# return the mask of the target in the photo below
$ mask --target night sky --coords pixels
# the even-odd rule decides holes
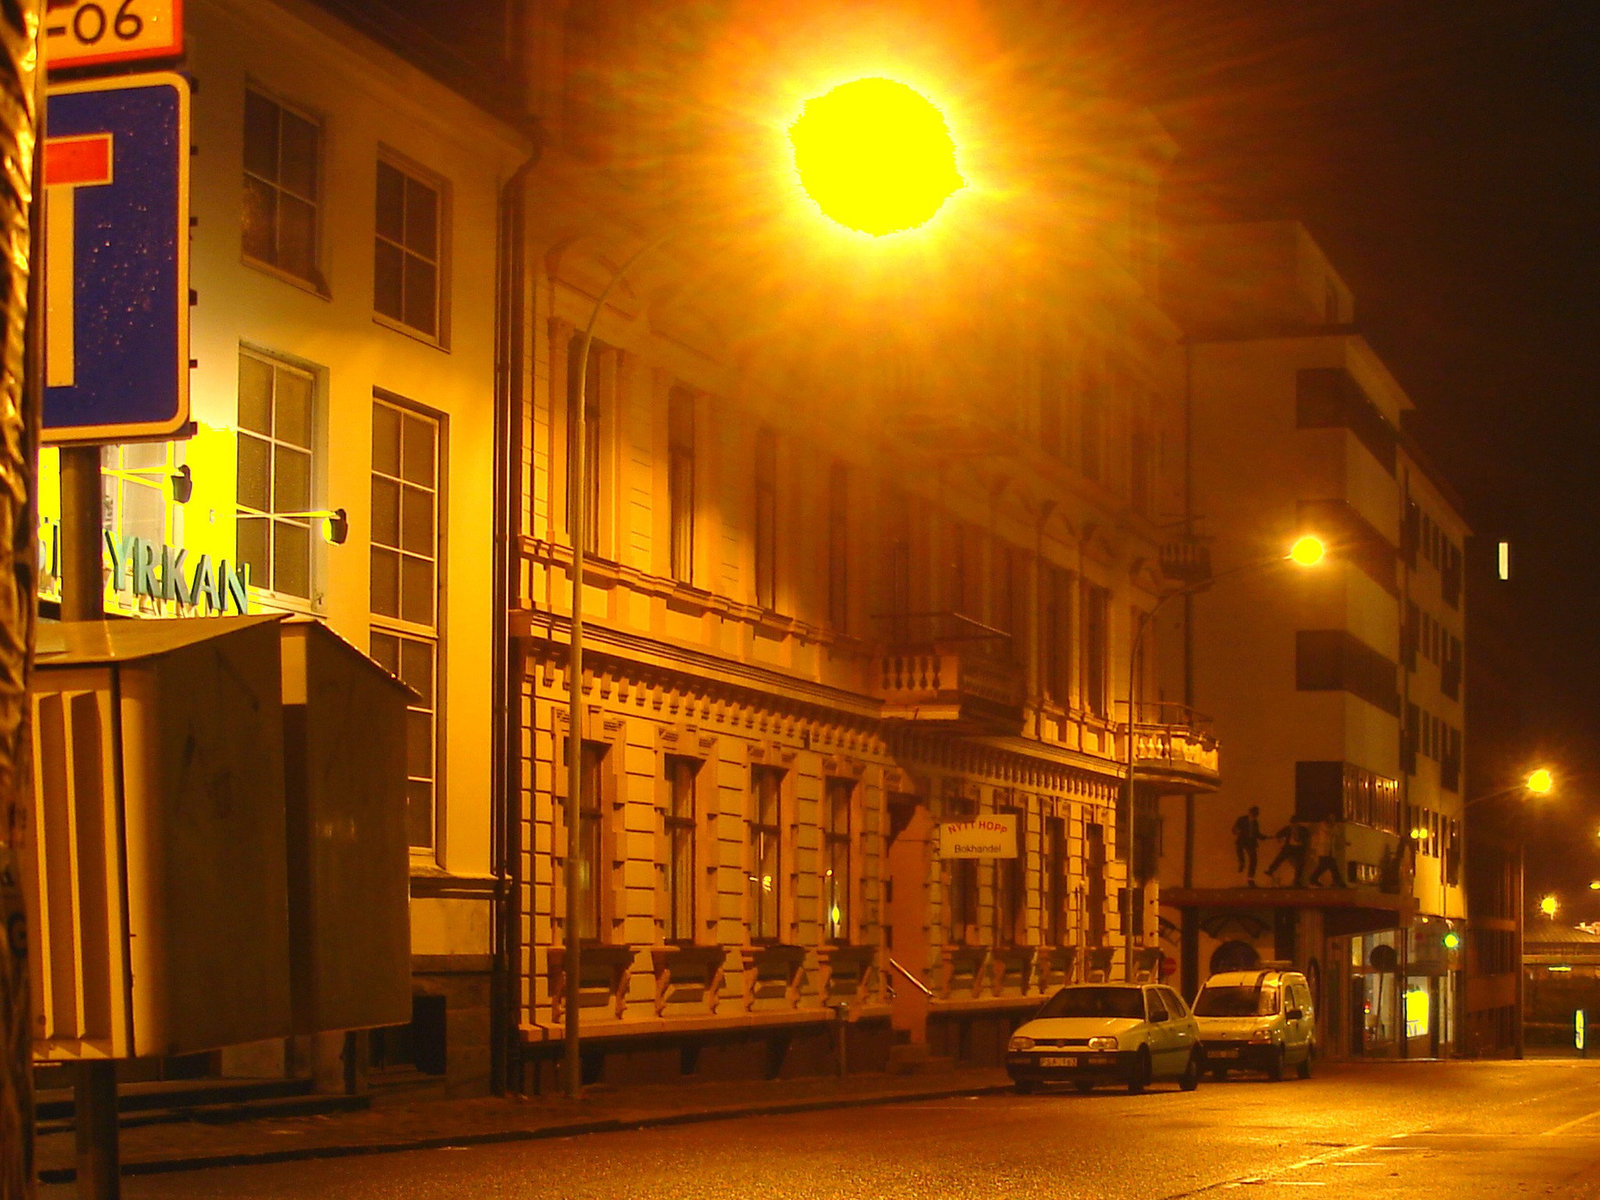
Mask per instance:
[[[1600,919],[1600,901],[1582,887],[1600,871],[1600,558],[1594,538],[1600,468],[1600,127],[1600,0],[1135,0],[1130,6],[1087,4],[1083,23],[1121,44],[1128,89],[1153,106],[1182,149],[1168,184],[1169,217],[1300,217],[1356,293],[1358,325],[1419,407],[1414,433],[1466,502],[1468,519],[1480,536],[1514,544],[1519,648],[1527,657],[1529,727],[1564,786],[1531,824],[1529,890],[1558,885],[1572,915]],[[1500,785],[1480,780],[1468,782],[1473,794]]]

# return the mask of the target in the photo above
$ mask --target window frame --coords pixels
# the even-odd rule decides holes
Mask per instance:
[[[825,940],[837,944],[849,944],[856,926],[855,883],[853,868],[856,857],[855,841],[858,824],[856,813],[857,780],[848,776],[828,775],[825,779],[821,801],[822,901],[821,924]],[[843,829],[838,825],[841,812],[843,817]]]
[[[373,320],[379,325],[441,349],[448,349],[450,342],[450,237],[452,208],[449,181],[385,145],[380,145],[375,160],[373,192],[374,204],[372,285],[371,300]],[[413,184],[431,191],[435,201],[434,224],[434,256],[430,264],[434,273],[432,314],[435,328],[429,331],[379,309],[377,292],[378,248],[380,243],[398,248],[404,265],[407,255],[426,262],[426,257],[403,242],[396,242],[381,232],[377,206],[380,193],[380,171],[386,167],[400,175],[402,182],[402,204],[409,197],[404,185]],[[404,273],[402,269],[402,315],[405,310]],[[402,208],[402,237],[405,233],[406,215]]]
[[[779,450],[777,433],[771,426],[763,426],[756,430],[753,481],[754,500],[753,513],[753,590],[756,607],[766,611],[776,611],[778,606],[779,571],[778,566],[779,534]]]
[[[746,815],[747,885],[745,889],[747,935],[751,945],[779,944],[783,941],[785,908],[784,901],[784,793],[788,784],[788,770],[762,762],[750,765],[748,804]],[[772,820],[766,822],[765,800],[760,787],[765,780],[771,782]],[[769,850],[772,870],[770,888],[760,887]]]
[[[663,809],[663,834],[665,839],[666,903],[664,908],[663,941],[670,945],[691,945],[697,942],[699,911],[698,797],[703,759],[685,754],[669,752],[663,755],[664,804]],[[687,912],[681,911],[680,901],[687,898]]]
[[[242,342],[237,355],[240,366],[248,357],[273,371],[269,404],[271,433],[245,428],[239,417],[238,399],[243,383],[237,384],[234,427],[235,451],[234,559],[237,567],[246,566],[240,534],[242,520],[265,520],[267,524],[267,569],[262,580],[251,566],[248,588],[253,603],[271,609],[316,615],[324,611],[325,542],[318,534],[318,518],[281,515],[322,509],[327,461],[325,371],[313,365]],[[278,437],[278,372],[293,374],[305,380],[309,396],[309,445],[302,446]],[[303,531],[306,541],[306,596],[277,588],[277,535],[279,526]],[[240,455],[245,438],[268,446],[269,509],[244,504],[239,495]],[[308,460],[306,501],[301,508],[280,507],[277,502],[278,446],[290,452],[303,452]]]
[[[668,444],[668,574],[677,582],[691,586],[695,584],[698,426],[696,408],[698,399],[694,392],[681,385],[674,385],[668,393],[667,418]]]
[[[242,207],[240,223],[240,257],[244,264],[325,298],[332,295],[323,270],[325,239],[323,235],[325,192],[325,121],[319,113],[287,100],[279,93],[252,80],[246,80],[240,114]],[[252,96],[273,106],[277,114],[278,160],[275,167],[281,177],[282,117],[287,114],[311,127],[314,135],[314,196],[308,198],[284,185],[279,178],[267,178],[250,169],[249,110]],[[255,180],[271,189],[276,200],[274,214],[280,212],[281,196],[286,194],[313,210],[309,229],[311,244],[307,274],[302,274],[280,262],[281,222],[275,216],[273,227],[274,258],[267,258],[251,253],[248,247],[247,227],[249,180]]]

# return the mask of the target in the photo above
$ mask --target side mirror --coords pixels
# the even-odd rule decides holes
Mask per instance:
[[[1303,1010],[1299,1008],[1291,1008],[1286,1014],[1287,1019],[1297,1021],[1302,1019],[1304,1015]]]

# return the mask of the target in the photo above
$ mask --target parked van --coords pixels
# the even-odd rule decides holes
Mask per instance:
[[[1273,969],[1221,972],[1205,982],[1192,1008],[1199,1027],[1205,1063],[1214,1078],[1223,1079],[1231,1069],[1261,1070],[1275,1081],[1283,1079],[1287,1067],[1294,1066],[1300,1078],[1309,1078],[1316,1045],[1316,1020],[1309,984],[1302,973]]]

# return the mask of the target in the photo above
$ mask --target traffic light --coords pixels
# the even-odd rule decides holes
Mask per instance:
[[[1454,952],[1460,948],[1462,941],[1461,936],[1455,930],[1447,930],[1442,937],[1442,945],[1447,952]]]

